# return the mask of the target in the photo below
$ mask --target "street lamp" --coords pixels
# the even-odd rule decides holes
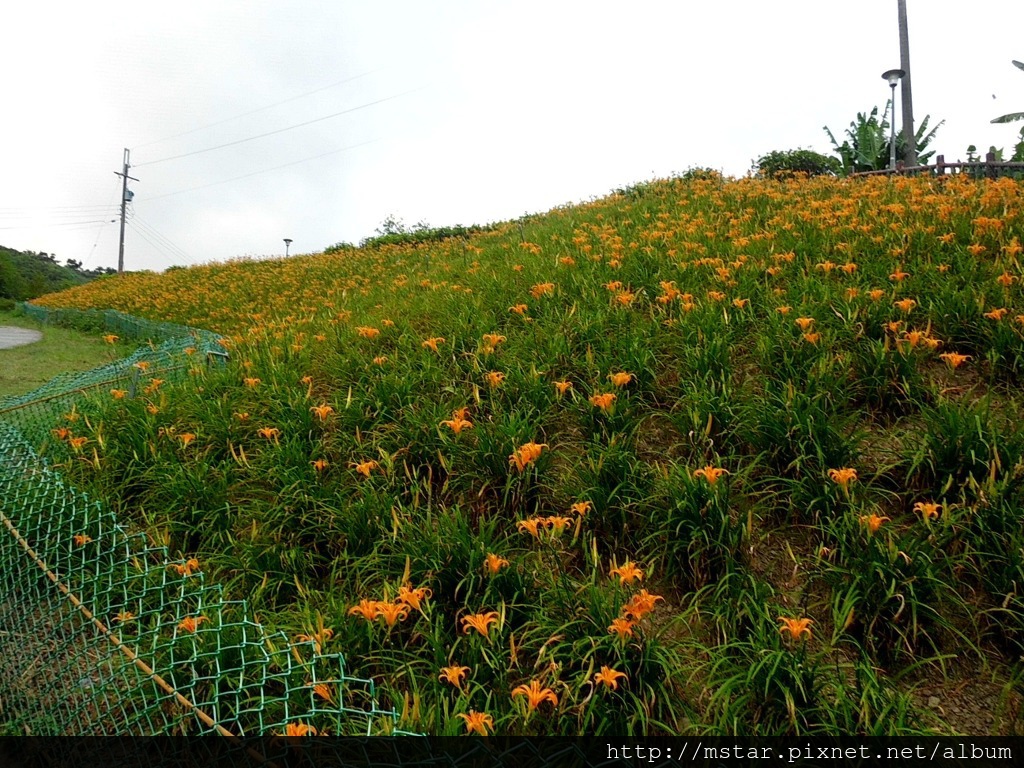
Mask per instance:
[[[290,245],[293,241],[292,239],[288,238],[284,238],[284,242],[286,246],[286,258],[288,257],[289,253],[289,249]]]
[[[891,90],[891,108],[889,111],[891,122],[890,151],[890,170],[895,170],[896,166],[895,120],[895,87],[902,77],[907,73],[902,69],[891,69],[882,74],[882,78],[888,82]]]

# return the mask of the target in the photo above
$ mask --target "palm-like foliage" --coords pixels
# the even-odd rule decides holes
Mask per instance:
[[[991,121],[993,123],[1006,123],[1024,119],[1024,112],[1014,112],[996,118]],[[1024,62],[1013,60],[1013,65],[1022,70],[1024,70]]]
[[[858,113],[857,118],[846,131],[846,139],[841,145],[827,126],[824,128],[842,162],[843,174],[884,169],[888,167],[890,155],[890,127],[887,104],[885,112],[879,120],[876,106],[868,113]],[[928,131],[930,116],[926,116],[915,134],[915,142],[919,164],[923,166],[934,153],[925,151],[943,121]],[[903,157],[904,140],[901,132],[896,137],[896,157]]]

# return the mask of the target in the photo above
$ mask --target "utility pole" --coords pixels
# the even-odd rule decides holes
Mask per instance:
[[[904,147],[904,167],[916,167],[918,163],[916,147],[912,100],[912,90],[906,0],[898,0],[898,14],[900,49],[900,67],[904,72],[901,82],[901,92]],[[895,114],[891,117],[895,120]]]
[[[130,165],[129,161],[130,155],[130,149],[124,148],[123,172],[113,172],[122,178],[122,192],[120,222],[119,259],[118,260],[118,274],[122,274],[124,267],[124,248],[126,213],[126,207],[132,193],[127,188],[127,181],[130,179],[138,182],[139,180],[128,175]]]

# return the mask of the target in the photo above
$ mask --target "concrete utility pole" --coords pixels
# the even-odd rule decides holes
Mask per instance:
[[[130,150],[126,147],[124,151],[123,168],[123,172],[113,172],[117,175],[122,177],[122,194],[120,220],[120,234],[119,247],[118,274],[122,274],[124,266],[124,249],[126,210],[127,203],[130,199],[131,194],[127,188],[127,181],[130,179],[138,182],[139,180],[128,175],[130,165],[129,161],[130,155]]]
[[[905,73],[901,81],[901,90],[903,129],[903,136],[905,144],[904,155],[904,167],[916,167],[918,163],[916,147],[912,100],[912,92],[906,0],[898,0],[898,14],[900,49],[900,67]],[[891,117],[895,120],[895,114]]]

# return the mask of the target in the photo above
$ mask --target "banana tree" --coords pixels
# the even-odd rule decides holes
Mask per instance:
[[[993,123],[1006,123],[1024,119],[1024,112],[1017,112],[1011,113],[996,118],[991,121]],[[1012,60],[1013,65],[1022,70],[1024,70],[1024,63],[1014,60]]]
[[[842,162],[844,175],[851,173],[874,170],[881,170],[888,167],[890,155],[890,126],[887,107],[879,121],[877,107],[873,108],[870,113],[858,113],[857,118],[846,131],[846,139],[841,145],[827,126],[824,128]],[[915,133],[915,144],[919,164],[924,165],[934,153],[925,151],[944,121],[928,131],[930,116],[926,116]],[[903,137],[901,132],[896,138],[897,157],[903,157]]]

